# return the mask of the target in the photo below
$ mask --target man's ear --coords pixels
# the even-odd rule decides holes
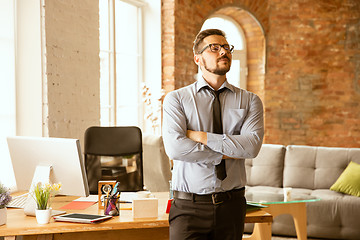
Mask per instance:
[[[199,67],[200,65],[200,55],[196,54],[194,54],[194,61]]]

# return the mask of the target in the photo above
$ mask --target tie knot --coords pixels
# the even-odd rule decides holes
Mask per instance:
[[[203,87],[205,88],[211,92],[214,96],[214,97],[218,98],[221,92],[222,93],[226,88],[225,87],[216,91],[212,89],[208,86],[205,86],[207,87]]]
[[[218,98],[220,94],[223,90],[224,89],[220,89],[222,90],[214,91],[216,97]]]

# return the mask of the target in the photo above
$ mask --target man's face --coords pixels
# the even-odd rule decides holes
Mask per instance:
[[[225,75],[229,71],[231,66],[232,54],[221,47],[220,52],[213,52],[208,48],[201,54],[195,54],[195,61],[200,67],[203,72],[207,71],[217,75]],[[211,35],[206,37],[200,45],[199,50],[201,50],[210,44],[218,44],[223,45],[228,43],[225,38],[219,35]]]

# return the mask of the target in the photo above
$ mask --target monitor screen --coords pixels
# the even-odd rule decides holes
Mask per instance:
[[[31,186],[35,170],[39,166],[51,166],[50,177],[50,182],[55,183],[61,183],[61,191],[58,193],[62,195],[81,196],[88,196],[89,192],[87,179],[79,141],[78,139],[55,138],[35,137],[23,137],[17,136],[15,137],[8,137],[7,139],[11,160],[12,162],[18,191],[29,190]]]

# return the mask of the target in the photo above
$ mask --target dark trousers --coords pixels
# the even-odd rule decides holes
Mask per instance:
[[[196,202],[191,200],[173,199],[173,200],[169,215],[170,233],[170,240],[241,240],[244,229],[244,221],[246,213],[246,198],[242,196],[240,197],[232,198],[220,204],[216,205],[210,202]]]

